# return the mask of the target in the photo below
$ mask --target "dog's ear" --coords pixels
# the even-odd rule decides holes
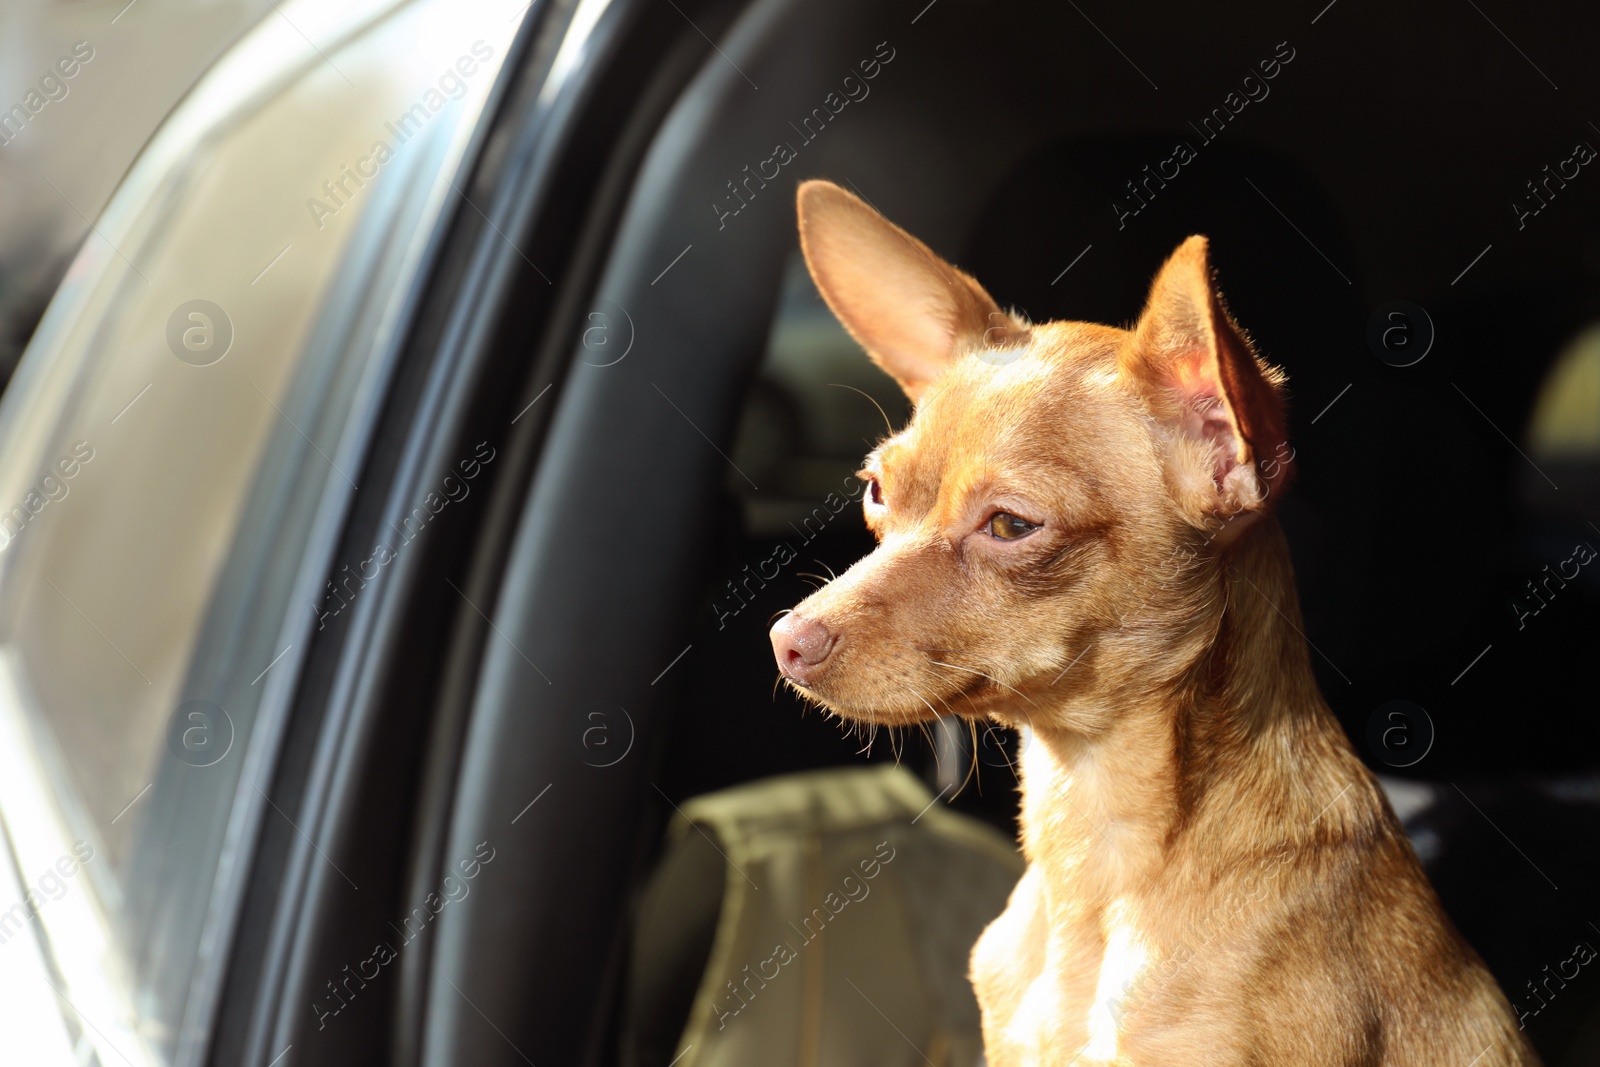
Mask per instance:
[[[1175,493],[1182,511],[1197,525],[1212,526],[1219,542],[1226,543],[1266,508],[1270,498],[1288,482],[1294,454],[1286,439],[1282,372],[1260,360],[1227,310],[1213,281],[1206,238],[1194,235],[1181,244],[1156,276],[1145,308],[1121,359],[1121,371],[1141,384],[1174,449]]]
[[[857,197],[828,181],[812,180],[800,184],[797,200],[801,247],[814,282],[834,314],[883,370],[896,380],[915,403],[955,357],[982,346],[1009,347],[1027,342],[1028,327],[1004,312],[974,279],[952,266]]]

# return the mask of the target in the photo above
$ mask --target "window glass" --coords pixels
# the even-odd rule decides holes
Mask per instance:
[[[332,530],[360,471],[360,418],[378,398],[400,303],[441,213],[459,207],[454,175],[525,6],[502,2],[350,0],[344,3],[281,3],[190,95],[147,148],[82,249],[0,407],[0,742],[0,810],[25,884],[64,857],[61,900],[39,893],[19,915],[43,937],[72,1006],[68,1027],[110,1061],[170,1062],[214,996],[196,978],[219,944],[224,881],[237,888],[245,810],[258,810],[270,752],[261,749],[267,706],[282,706],[319,603],[305,551]]]

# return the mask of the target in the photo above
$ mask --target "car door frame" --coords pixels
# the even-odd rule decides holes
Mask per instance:
[[[425,941],[400,957],[393,991],[351,1000],[359,1010],[333,1027],[306,1007],[371,952],[356,932],[373,913],[401,916],[450,863],[441,854],[455,796],[459,747],[485,648],[496,637],[491,618],[506,556],[573,353],[587,323],[588,301],[638,164],[666,109],[712,48],[689,20],[716,28],[740,6],[727,0],[687,5],[688,14],[650,9],[636,0],[535,1],[509,55],[493,100],[455,183],[460,198],[442,225],[434,254],[406,309],[401,358],[358,477],[359,483],[333,561],[364,559],[383,532],[396,529],[466,459],[478,456],[482,477],[356,604],[342,627],[312,633],[267,799],[284,817],[263,822],[206,1062],[266,1066],[294,1049],[293,1063],[419,1062],[431,948]],[[481,461],[479,442],[494,450],[491,462]]]

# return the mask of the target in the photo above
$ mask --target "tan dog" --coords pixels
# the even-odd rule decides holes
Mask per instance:
[[[1022,813],[1027,872],[971,959],[990,1065],[1423,1065],[1481,1067],[1537,1063],[1494,979],[1447,919],[1379,786],[1357,757],[1314,683],[1286,542],[1268,505],[1289,479],[1281,373],[1259,360],[1214,291],[1203,237],[1188,238],[1161,270],[1133,330],[1064,321],[1034,326],[1002,311],[977,283],[838,186],[813,180],[799,189],[801,243],[815,283],[840,320],[915,402],[915,417],[867,458],[865,512],[880,547],[785,616],[771,631],[780,671],[799,692],[846,718],[872,724],[912,724],[946,711],[1027,728]]]

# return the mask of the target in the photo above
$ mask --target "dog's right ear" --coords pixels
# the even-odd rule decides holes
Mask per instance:
[[[1268,508],[1268,498],[1284,488],[1292,471],[1293,449],[1287,445],[1282,372],[1261,360],[1226,308],[1213,278],[1206,238],[1194,235],[1181,244],[1157,274],[1147,304],[1121,357],[1122,372],[1148,389],[1173,448],[1181,508],[1193,523],[1204,526],[1219,518],[1226,523],[1214,537],[1225,544]]]
[[[1028,326],[1003,311],[974,279],[938,257],[926,245],[892,223],[867,204],[829,181],[811,180],[800,184],[797,200],[801,246],[812,277],[823,298],[849,332],[915,403],[955,358],[978,347],[1013,347],[1027,341]]]

